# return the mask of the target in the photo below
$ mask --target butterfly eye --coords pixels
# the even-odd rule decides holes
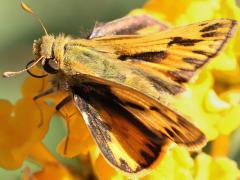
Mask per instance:
[[[55,74],[58,73],[59,69],[58,63],[57,60],[56,60],[52,58],[48,58],[50,59],[45,59],[45,61],[43,61],[43,69],[47,72],[51,74]]]

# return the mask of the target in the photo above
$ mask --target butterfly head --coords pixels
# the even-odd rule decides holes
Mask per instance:
[[[46,35],[41,38],[37,40],[34,41],[33,46],[33,51],[34,59],[30,61],[26,64],[26,68],[22,70],[18,71],[8,71],[3,73],[3,77],[9,77],[17,75],[22,73],[26,71],[32,76],[37,78],[41,78],[46,76],[49,74],[54,74],[58,73],[59,69],[59,65],[60,63],[59,58],[56,57],[54,51],[55,42],[56,40],[54,36],[50,35]],[[46,72],[42,75],[36,75],[30,71],[35,65],[36,67],[36,65],[41,68]]]
[[[54,56],[55,37],[52,35],[46,35],[44,36],[38,40],[35,40],[33,44],[33,54],[35,58],[34,62],[40,60],[41,64],[42,67],[45,72],[51,74],[56,74],[59,70],[59,62],[58,58]]]

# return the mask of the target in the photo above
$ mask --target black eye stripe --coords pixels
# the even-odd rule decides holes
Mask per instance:
[[[47,76],[49,74],[37,75],[33,73],[32,73],[30,69],[28,69],[31,65],[31,64],[35,62],[35,60],[32,60],[28,62],[26,66],[26,67],[28,74],[32,76],[33,77],[38,78],[42,78]]]
[[[56,69],[50,65],[50,61],[53,61],[55,59],[46,59],[43,65],[43,69],[47,72],[51,74],[55,74],[58,73],[58,69]]]

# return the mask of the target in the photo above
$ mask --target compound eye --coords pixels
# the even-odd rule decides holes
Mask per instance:
[[[57,60],[56,60],[52,58],[48,58],[50,59],[45,59],[45,61],[43,61],[43,69],[47,72],[51,74],[55,74],[58,73],[59,69],[59,66]]]

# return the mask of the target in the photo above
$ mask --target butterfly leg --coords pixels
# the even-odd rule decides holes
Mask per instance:
[[[67,134],[66,143],[64,149],[64,154],[68,153],[67,152],[67,149],[68,145],[70,132],[69,128],[70,120],[69,116],[72,116],[66,113],[61,111],[62,107],[63,107],[67,104],[72,100],[72,96],[67,96],[56,105],[56,111],[57,111],[66,119],[67,119],[66,123],[67,129]],[[41,127],[43,123],[43,113],[39,106],[38,107],[37,100],[38,100],[43,97],[56,92],[59,90],[59,87],[57,86],[54,87],[49,89],[39,94],[33,98],[33,99],[37,106],[40,112],[41,118],[41,120],[38,126],[39,127]]]
[[[72,96],[70,95],[66,97],[60,102],[56,105],[56,109],[59,113],[60,111],[60,109],[67,104],[72,100]]]
[[[33,100],[36,106],[39,110],[40,114],[40,121],[38,125],[38,127],[41,127],[43,124],[43,120],[44,116],[43,118],[43,113],[40,106],[38,105],[37,100],[38,100],[43,97],[56,92],[59,90],[58,86],[56,87],[54,87],[47,90],[43,92],[42,92],[34,97]]]
[[[66,144],[65,142],[64,149],[64,153],[66,156],[69,142],[70,132],[70,124],[71,116],[75,115],[73,114],[75,113],[68,114],[68,112],[66,112],[63,110],[62,109],[63,107],[72,101],[72,96],[70,95],[66,97],[59,103],[58,104],[56,107],[56,109],[66,121],[67,131]]]
[[[34,97],[33,100],[36,101],[41,98],[50,94],[57,92],[59,89],[59,87],[53,87],[49,89],[43,92],[42,92]]]

